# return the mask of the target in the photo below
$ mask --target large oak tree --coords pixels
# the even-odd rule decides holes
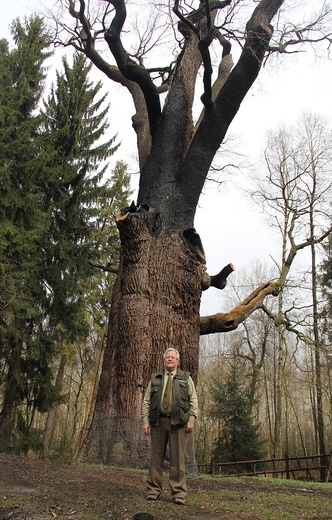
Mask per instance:
[[[110,315],[107,343],[94,414],[86,445],[91,460],[132,465],[145,463],[146,444],[140,432],[139,421],[142,397],[152,371],[160,368],[162,352],[171,344],[180,350],[182,367],[190,371],[196,380],[198,370],[199,336],[203,334],[233,330],[261,305],[268,295],[277,295],[290,265],[286,266],[280,281],[263,283],[238,306],[228,312],[206,317],[199,316],[201,293],[211,286],[223,289],[233,268],[231,264],[222,269],[218,275],[210,276],[206,271],[203,245],[194,227],[195,210],[212,162],[243,100],[259,74],[264,61],[273,52],[285,52],[303,44],[329,38],[323,25],[331,16],[324,2],[318,2],[318,13],[306,23],[279,25],[283,10],[290,2],[279,0],[219,0],[126,2],[122,0],[107,0],[88,3],[84,0],[62,0],[71,15],[71,25],[62,17],[57,18],[57,40],[81,51],[111,80],[125,87],[132,96],[135,110],[132,120],[137,137],[140,177],[137,201],[119,213],[116,218],[121,240],[121,256]],[[136,24],[138,37],[136,50],[128,51],[135,35],[131,31],[129,43],[126,3],[129,15],[138,8],[153,7],[158,16],[149,18],[149,31]],[[163,54],[158,52],[158,41],[165,41],[168,28],[176,44],[168,64],[148,65],[148,49],[163,57],[170,54],[168,44]],[[196,92],[201,90],[202,113],[195,124],[193,113]],[[240,46],[239,58],[234,66],[231,53],[234,40]],[[169,14],[169,26],[164,26],[163,11]],[[275,33],[272,21],[279,20]],[[218,56],[215,73],[213,56]],[[108,49],[100,47],[102,41],[107,43]]]

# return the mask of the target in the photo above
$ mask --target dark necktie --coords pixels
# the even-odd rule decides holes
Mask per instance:
[[[167,381],[163,398],[163,408],[166,409],[170,408],[171,400],[172,379],[172,377],[171,373],[167,373],[167,377],[168,377]]]

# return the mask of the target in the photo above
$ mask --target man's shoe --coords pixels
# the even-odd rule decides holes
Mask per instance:
[[[184,505],[186,504],[186,500],[185,499],[181,497],[178,497],[174,499],[174,502],[175,504]]]
[[[160,495],[148,495],[147,498],[148,501],[157,501],[159,499]]]

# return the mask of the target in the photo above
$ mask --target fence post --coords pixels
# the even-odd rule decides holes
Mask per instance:
[[[213,476],[215,472],[215,460],[213,454],[211,457],[211,476]]]
[[[289,459],[289,455],[286,451],[285,456],[286,472],[286,478],[289,479],[290,479],[290,466]]]

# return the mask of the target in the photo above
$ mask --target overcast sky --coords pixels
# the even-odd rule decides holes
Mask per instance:
[[[328,59],[327,52],[325,59],[316,60],[314,52],[309,50],[308,55],[282,56],[278,67],[273,70],[263,69],[260,76],[248,94],[230,128],[230,134],[236,136],[238,151],[246,155],[252,164],[257,164],[257,169],[261,169],[258,160],[263,149],[267,130],[276,129],[281,125],[294,124],[298,116],[305,110],[324,115],[332,121],[331,89],[332,81],[332,61]],[[265,223],[264,218],[248,198],[237,188],[246,182],[241,173],[229,179],[227,185],[218,188],[213,184],[206,187],[200,201],[195,223],[196,228],[201,237],[207,258],[207,270],[209,274],[215,274],[229,262],[233,263],[236,269],[245,268],[253,259],[258,258],[263,262],[272,263],[271,255],[278,259],[279,251],[277,236]],[[128,162],[134,169],[135,136],[131,126],[130,117],[132,113],[129,95],[116,88],[111,96],[111,128],[113,133],[118,133],[122,145],[114,158]],[[0,23],[0,38],[10,38],[8,26],[17,16],[22,17],[29,15],[47,1],[27,0],[15,0],[15,2],[3,2]],[[203,315],[218,312],[222,305],[222,292],[211,289],[203,294],[201,310]],[[123,105],[128,107],[128,117],[123,117]],[[117,124],[125,119],[127,123]]]

